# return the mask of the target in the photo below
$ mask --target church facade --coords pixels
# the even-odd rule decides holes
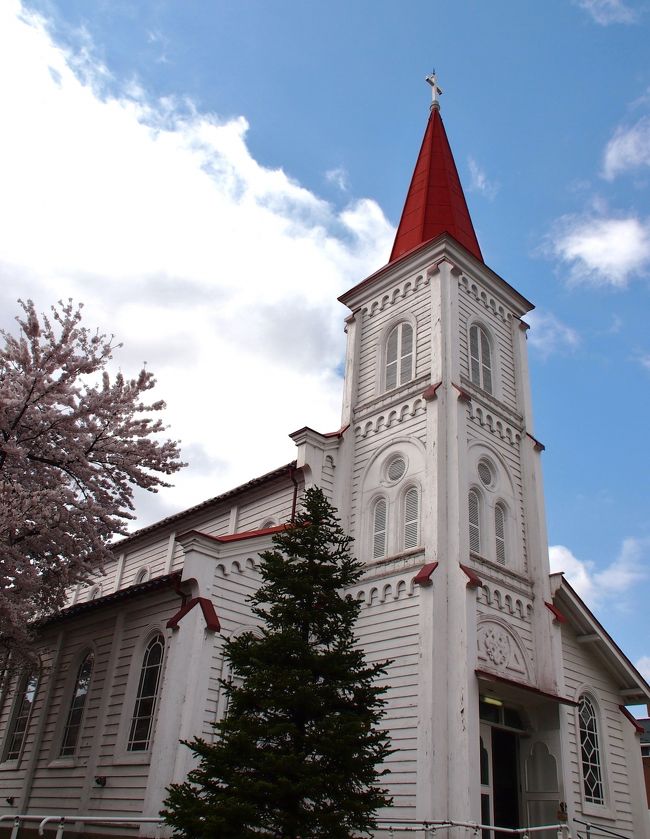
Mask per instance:
[[[549,571],[541,466],[542,448],[533,425],[524,318],[533,305],[484,264],[441,118],[433,79],[434,100],[389,263],[339,298],[349,308],[341,430],[325,434],[306,427],[290,434],[297,448],[295,461],[207,502],[137,532],[116,546],[115,559],[95,584],[73,592],[69,606],[41,626],[43,665],[40,672],[4,678],[0,700],[0,813],[157,817],[168,784],[185,778],[193,757],[177,741],[212,734],[211,724],[228,711],[221,683],[231,678],[222,655],[224,638],[256,628],[247,600],[258,584],[258,554],[295,510],[305,486],[320,485],[335,505],[366,573],[351,593],[363,603],[357,630],[369,660],[390,660],[385,724],[394,748],[385,779],[394,803],[380,815],[381,836],[439,821],[515,828],[565,823],[571,836],[585,836],[587,823],[631,839],[650,836],[638,726],[625,705],[650,702],[650,688],[562,576]],[[475,836],[474,829],[452,825],[443,836]],[[156,835],[157,827],[144,824],[121,834]],[[114,827],[97,825],[92,830],[116,835]],[[485,827],[485,839],[506,835]]]

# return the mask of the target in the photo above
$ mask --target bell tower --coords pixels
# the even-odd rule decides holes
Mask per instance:
[[[394,800],[393,816],[423,819],[491,820],[507,806],[518,811],[512,825],[518,827],[526,801],[510,802],[480,775],[479,766],[492,752],[484,731],[485,703],[517,713],[522,733],[535,730],[561,766],[557,706],[519,713],[531,695],[554,697],[561,692],[560,641],[554,633],[543,500],[540,455],[543,448],[533,434],[524,316],[534,306],[484,263],[441,116],[437,78],[434,73],[426,79],[433,91],[430,112],[388,264],[339,298],[350,309],[343,414],[345,433],[340,444],[334,498],[368,571],[357,595],[364,603],[360,625],[361,640],[371,657],[391,659],[387,717],[396,750],[388,781]]]

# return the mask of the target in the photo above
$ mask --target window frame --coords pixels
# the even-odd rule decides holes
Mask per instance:
[[[421,547],[421,519],[422,495],[420,486],[413,482],[409,482],[403,489],[400,494],[400,509],[401,513],[400,524],[400,551],[406,551],[415,550]],[[411,492],[415,492],[417,500],[417,507],[415,519],[407,520],[407,498]],[[407,526],[415,521],[416,531],[416,540],[414,545],[407,545]]]
[[[495,560],[497,564],[505,568],[509,568],[510,550],[510,542],[509,533],[510,515],[508,506],[503,499],[498,498],[494,505],[493,514]],[[503,554],[503,560],[499,560],[499,539],[497,523],[497,512],[501,510],[502,518],[502,534],[501,539]]]
[[[579,767],[580,791],[582,810],[585,815],[597,815],[603,817],[613,816],[610,806],[610,789],[607,756],[608,750],[607,733],[602,722],[603,716],[600,704],[592,688],[588,685],[583,685],[576,693],[577,704],[575,710],[576,759]],[[587,798],[582,750],[582,735],[580,713],[580,705],[583,698],[588,700],[591,705],[595,722],[599,757],[600,781],[603,799],[602,803],[592,801]]]
[[[61,724],[55,742],[56,751],[54,756],[56,761],[71,762],[77,761],[80,743],[82,739],[93,681],[97,659],[96,649],[87,647],[81,654],[75,657],[76,666],[72,670],[74,677],[69,679],[63,694],[67,701],[65,706],[67,710],[65,717],[61,716]],[[70,720],[83,666],[90,657],[92,657],[92,666],[88,680],[88,685],[85,695],[77,728],[77,734],[72,753],[63,753],[70,724]]]
[[[4,768],[18,768],[22,759],[31,722],[33,717],[36,701],[41,684],[41,670],[22,670],[16,674],[15,690],[8,717],[8,722],[2,744],[1,758],[0,762]],[[29,685],[34,678],[36,683],[33,689],[33,696],[30,707],[27,713],[19,747],[14,757],[9,757],[8,753],[16,732],[16,724],[22,711]]]
[[[468,510],[468,544],[470,556],[474,555],[485,559],[489,558],[484,555],[486,531],[485,524],[485,499],[483,493],[479,487],[472,483],[468,490],[467,498]],[[472,548],[472,541],[471,537],[472,529],[470,497],[475,494],[477,501],[477,522],[475,525],[478,531],[478,545],[477,549]]]
[[[127,681],[123,696],[113,765],[149,765],[161,708],[162,693],[165,681],[165,674],[172,636],[172,632],[162,622],[148,625],[135,643],[129,664]],[[149,740],[149,748],[145,750],[129,750],[128,746],[142,668],[145,653],[150,642],[158,635],[162,636],[164,643],[164,649]]]
[[[381,363],[380,392],[384,393],[393,391],[411,382],[416,379],[417,343],[417,334],[416,323],[411,318],[402,317],[388,324],[382,337],[381,348]],[[403,353],[403,330],[406,325],[411,331],[411,353]],[[394,362],[389,360],[389,345],[392,335],[397,332],[396,358]],[[404,358],[410,354],[411,358],[409,379],[403,379],[402,370]],[[396,367],[395,382],[389,386],[388,375],[388,365],[394,363]]]
[[[372,501],[370,507],[371,512],[370,519],[370,547],[371,561],[375,561],[383,559],[389,555],[389,507],[388,498],[383,494],[375,497]],[[376,522],[377,509],[381,503],[384,505],[384,524],[383,531],[377,529]],[[383,552],[377,555],[376,548],[376,544],[377,534],[383,532]]]
[[[140,667],[134,702],[131,703],[132,710],[129,723],[126,744],[126,751],[130,754],[141,754],[150,752],[152,742],[154,737],[157,712],[159,705],[167,646],[164,634],[159,630],[149,634],[147,642],[140,656]],[[146,675],[145,670],[149,667],[148,658],[151,648],[156,643],[161,643],[162,649],[157,668],[154,696],[145,697],[141,692],[145,684]],[[153,699],[151,709],[148,715],[148,727],[145,748],[132,748],[132,744],[143,741],[133,739],[138,720],[145,719],[144,715],[137,713],[140,709],[140,703],[145,699]]]
[[[469,325],[467,337],[467,356],[469,381],[485,393],[498,399],[497,376],[496,344],[491,331],[482,321],[474,320]],[[473,371],[472,334],[473,330],[477,330],[478,352],[478,370],[479,374],[478,381],[474,378]],[[489,365],[485,365],[483,356],[484,350],[481,335],[485,340],[489,357]],[[490,388],[485,387],[484,367],[488,368],[490,380]]]

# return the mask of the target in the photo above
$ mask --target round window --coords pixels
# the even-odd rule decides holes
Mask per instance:
[[[405,458],[401,455],[395,455],[387,463],[385,472],[387,480],[392,483],[398,482],[405,474],[407,470],[407,466]]]
[[[485,460],[481,460],[478,464],[478,473],[481,483],[487,488],[493,487],[494,479],[494,473],[493,468],[489,462]]]

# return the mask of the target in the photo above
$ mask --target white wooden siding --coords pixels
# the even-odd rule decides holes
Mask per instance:
[[[580,746],[576,720],[577,710],[566,708],[568,740],[570,759],[570,781],[572,797],[575,803],[577,817],[593,823],[602,823],[604,827],[633,836],[633,821],[629,779],[626,761],[626,751],[622,726],[631,724],[623,716],[619,708],[622,700],[614,681],[586,645],[578,645],[573,629],[567,624],[562,624],[562,639],[565,683],[567,695],[577,700],[580,688],[586,684],[597,701],[600,714],[599,723],[599,732],[603,777],[606,783],[608,809],[615,815],[615,827],[605,818],[601,820],[591,810],[586,816],[582,808],[583,801],[580,768]]]

